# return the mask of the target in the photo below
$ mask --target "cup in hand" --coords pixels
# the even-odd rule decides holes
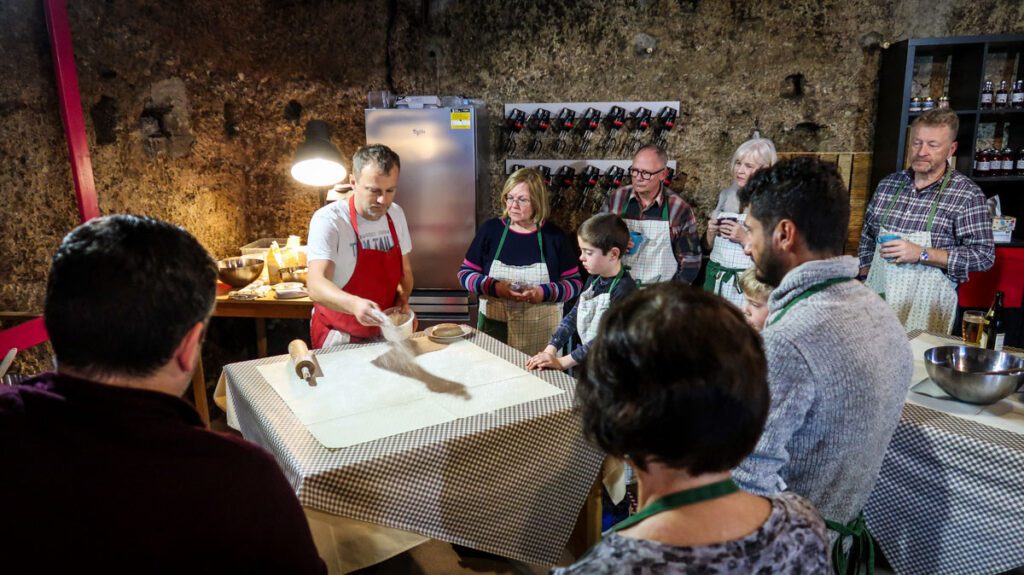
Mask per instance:
[[[877,243],[882,244],[890,241],[902,239],[900,235],[895,233],[885,233],[877,236]],[[892,261],[896,258],[882,258],[888,261]]]
[[[632,231],[634,232],[630,232],[630,240],[632,243],[632,247],[628,249],[627,254],[632,255],[636,254],[640,247],[646,240],[646,239],[641,232]]]

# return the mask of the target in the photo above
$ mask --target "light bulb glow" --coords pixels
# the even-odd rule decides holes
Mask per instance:
[[[309,186],[328,186],[339,182],[347,176],[347,172],[343,165],[329,160],[315,158],[298,162],[291,167],[291,175],[298,181]]]

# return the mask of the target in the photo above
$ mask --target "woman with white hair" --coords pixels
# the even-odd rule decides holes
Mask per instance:
[[[720,192],[718,202],[709,219],[706,238],[711,250],[705,277],[704,289],[720,295],[741,309],[745,300],[737,281],[738,275],[753,265],[751,258],[743,253],[747,235],[742,223],[746,217],[741,212],[738,192],[757,170],[772,166],[777,160],[776,148],[770,139],[755,136],[739,146],[733,154],[730,166],[733,184]]]

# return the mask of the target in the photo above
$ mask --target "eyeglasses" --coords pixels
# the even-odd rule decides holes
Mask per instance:
[[[528,205],[531,202],[529,198],[520,198],[506,197],[506,204],[509,205],[514,204],[518,206]]]
[[[643,181],[649,180],[659,173],[663,172],[666,168],[664,167],[656,171],[650,172],[643,170],[637,169],[631,166],[628,171],[632,179],[636,179],[645,180]]]

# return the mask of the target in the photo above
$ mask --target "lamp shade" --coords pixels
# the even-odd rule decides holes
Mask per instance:
[[[292,177],[302,183],[313,186],[328,186],[339,182],[346,177],[347,172],[341,162],[341,156],[338,150],[330,141],[330,128],[326,122],[318,120],[313,120],[307,123],[305,133],[306,139],[298,148],[295,154],[291,170]]]

